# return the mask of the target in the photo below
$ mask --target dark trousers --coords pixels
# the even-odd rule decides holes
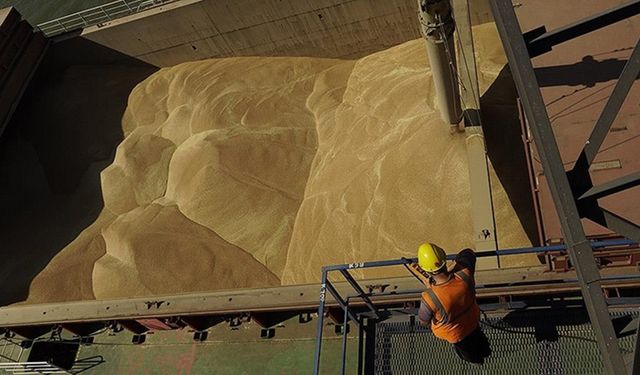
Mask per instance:
[[[453,344],[454,350],[461,359],[476,364],[483,364],[485,358],[487,358],[491,353],[490,345],[487,338],[479,326],[478,327],[461,341],[457,343]]]

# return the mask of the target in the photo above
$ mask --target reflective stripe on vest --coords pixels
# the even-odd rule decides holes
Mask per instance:
[[[475,300],[475,292],[473,276],[471,270],[464,269],[454,273],[450,283],[445,283],[441,285],[436,285],[424,291],[422,295],[422,299],[432,313],[431,329],[434,335],[439,338],[447,341],[451,343],[455,343],[459,342],[469,335],[478,325],[480,315],[480,311]],[[439,311],[439,315],[435,313]]]
[[[431,288],[427,288],[426,291],[430,298],[437,311],[440,311],[441,320],[435,324],[445,324],[450,322],[448,321],[455,321],[460,316],[466,314],[472,306],[467,307],[466,309],[462,311],[450,320],[448,313],[444,307],[440,300],[435,293]],[[463,269],[459,271],[454,274],[459,277],[469,288],[473,288],[473,282],[468,274],[465,273]],[[432,310],[428,303],[426,303],[427,309]],[[433,315],[433,319],[435,320],[435,311],[431,311]]]
[[[473,283],[471,279],[468,274],[463,271],[465,270],[461,270],[455,273],[455,274],[461,278],[467,285],[469,287],[473,287]]]
[[[444,307],[433,290],[431,288],[427,288],[426,292],[428,293],[430,298],[432,302],[440,313],[441,317],[441,320],[437,323],[440,324],[444,324],[448,322],[448,315]],[[435,314],[434,317],[435,319]]]

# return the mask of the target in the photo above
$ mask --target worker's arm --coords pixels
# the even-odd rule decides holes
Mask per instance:
[[[429,325],[433,316],[431,309],[427,306],[423,299],[421,302],[418,314],[418,318],[420,322],[423,325]]]
[[[467,248],[459,252],[456,256],[455,260],[456,264],[464,268],[469,268],[472,273],[476,272],[475,271],[476,261],[476,255],[473,250]]]
[[[425,285],[430,285],[430,283],[429,276],[419,267],[417,263],[410,263],[407,268],[411,272]]]

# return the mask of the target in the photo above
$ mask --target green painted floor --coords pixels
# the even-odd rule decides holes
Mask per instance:
[[[273,339],[268,341],[261,341],[234,343],[192,343],[180,346],[171,345],[145,344],[137,347],[125,346],[94,346],[81,349],[79,358],[89,357],[99,353],[106,361],[85,373],[98,374],[311,374],[313,368],[314,340],[297,340],[283,341]],[[326,340],[322,369],[325,374],[336,374],[340,372],[339,353],[341,340]],[[351,362],[358,353],[350,353]],[[350,369],[349,373],[355,372]]]
[[[315,344],[315,321],[305,324],[298,324],[297,318],[276,328],[276,336],[270,339],[260,339],[260,329],[253,323],[244,323],[234,330],[224,323],[211,329],[207,341],[197,343],[193,341],[193,333],[186,329],[176,331],[158,332],[147,336],[146,343],[134,346],[131,342],[132,335],[124,330],[114,336],[103,334],[96,336],[92,345],[81,347],[77,357],[79,359],[101,356],[105,362],[83,373],[88,374],[309,374],[313,372],[313,363]],[[341,337],[332,332],[334,327],[330,326],[326,329],[323,350],[322,374],[339,374],[341,366]],[[357,365],[357,337],[348,337],[348,373],[355,373]]]

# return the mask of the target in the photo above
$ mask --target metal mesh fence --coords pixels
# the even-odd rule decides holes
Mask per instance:
[[[486,317],[481,320],[481,325],[491,344],[492,354],[482,366],[468,364],[457,357],[451,345],[434,337],[428,329],[408,321],[379,323],[376,327],[375,354],[374,365],[376,374],[418,374],[435,373],[458,374],[466,373],[481,374],[601,374],[603,369],[599,350],[586,311],[578,309],[541,310],[514,312],[501,316]],[[619,342],[623,355],[633,352],[635,333],[633,329],[629,332],[628,327],[636,325],[632,321],[639,313],[635,311],[611,313],[615,325],[619,330],[625,328],[626,333],[622,333]]]

